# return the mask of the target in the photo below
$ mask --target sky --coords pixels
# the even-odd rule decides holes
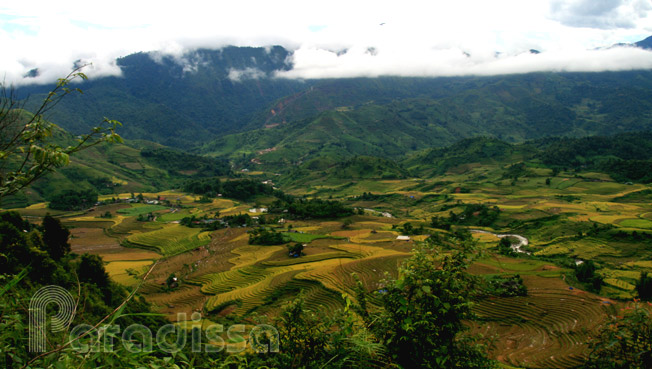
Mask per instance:
[[[6,84],[49,83],[66,75],[77,60],[93,64],[84,70],[92,78],[121,74],[115,62],[116,58],[140,51],[157,51],[178,56],[197,48],[219,48],[226,45],[247,46],[281,45],[293,51],[291,58],[294,68],[276,75],[281,78],[324,78],[393,75],[404,76],[488,75],[544,71],[587,71],[652,69],[652,52],[626,47],[609,48],[612,44],[636,42],[652,35],[652,0],[483,0],[377,1],[338,0],[328,1],[219,1],[115,0],[107,2],[57,0],[53,1],[20,0],[0,3],[0,70]],[[40,75],[35,78],[23,78],[29,71],[37,67]],[[539,50],[539,54],[529,53],[530,49]]]

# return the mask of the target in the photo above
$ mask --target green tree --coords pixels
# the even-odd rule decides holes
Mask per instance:
[[[503,237],[499,240],[498,245],[498,250],[499,254],[513,257],[517,255],[517,254],[512,247],[512,242],[511,242],[509,237]]]
[[[462,321],[472,319],[471,300],[477,287],[477,280],[467,272],[471,247],[468,243],[460,249],[442,258],[436,253],[433,243],[423,243],[400,269],[398,279],[390,281],[380,295],[383,309],[377,313],[371,313],[366,310],[366,295],[359,293],[360,308],[361,314],[373,333],[378,337],[385,347],[392,360],[405,368],[485,368],[492,367],[494,363],[487,359],[484,348],[476,343],[475,338],[465,333],[466,328]]]
[[[272,228],[268,229],[263,227],[259,227],[261,228],[253,229],[250,233],[249,240],[249,244],[254,245],[278,245],[286,243],[287,241],[282,233],[278,233]]]
[[[105,118],[98,126],[93,128],[90,133],[78,136],[75,144],[64,147],[51,141],[52,134],[55,127],[52,123],[46,121],[43,116],[53,108],[66,96],[74,92],[82,92],[77,88],[69,88],[70,83],[78,79],[84,80],[88,78],[80,71],[84,66],[74,69],[68,76],[59,80],[38,108],[32,114],[24,111],[24,101],[18,100],[12,89],[8,89],[5,85],[0,86],[0,201],[5,197],[16,193],[55,168],[59,168],[68,164],[70,155],[87,148],[103,142],[122,142],[121,137],[115,133],[115,129],[120,126],[120,122]]]
[[[302,243],[296,243],[293,245],[287,245],[288,251],[291,256],[295,256],[296,254],[296,257],[301,256],[304,247]]]
[[[621,310],[620,316],[611,316],[612,320],[603,326],[597,336],[590,341],[591,352],[588,359],[582,368],[591,369],[643,369],[652,367],[652,319],[649,306],[644,305],[635,300],[633,306],[629,306]]]
[[[54,260],[59,260],[65,255],[70,252],[71,247],[68,241],[70,234],[69,230],[63,226],[59,220],[49,215],[45,215],[42,225],[43,229],[43,241],[47,251]]]
[[[102,258],[100,256],[91,254],[83,254],[77,270],[80,281],[94,284],[101,288],[106,288],[109,284],[109,276],[105,270]]]
[[[648,300],[652,299],[652,277],[648,275],[648,272],[641,272],[640,277],[636,284],[636,289],[640,298],[643,300]]]

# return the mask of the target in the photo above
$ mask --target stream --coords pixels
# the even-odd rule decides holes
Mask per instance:
[[[527,246],[529,244],[529,240],[525,237],[515,234],[498,234],[482,230],[470,230],[471,232],[478,233],[490,234],[495,236],[499,238],[510,237],[517,239],[518,243],[512,244],[511,247],[514,251],[520,253],[524,253],[530,255],[531,253],[521,249],[523,246]]]

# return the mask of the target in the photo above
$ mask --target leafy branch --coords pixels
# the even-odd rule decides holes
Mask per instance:
[[[72,93],[84,93],[78,88],[71,88],[70,84],[77,80],[86,80],[87,76],[81,72],[85,65],[76,68],[64,78],[59,79],[54,87],[32,115],[24,110],[25,102],[18,99],[11,87],[8,91],[3,84],[0,89],[0,200],[5,197],[14,194],[55,168],[68,165],[72,154],[104,142],[111,143],[119,143],[124,140],[114,131],[122,125],[119,121],[106,118],[97,126],[91,129],[89,133],[78,136],[75,144],[64,147],[50,141],[55,125],[44,119],[44,115],[58,105],[64,97]]]

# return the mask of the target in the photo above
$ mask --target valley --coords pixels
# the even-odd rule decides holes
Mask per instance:
[[[119,354],[67,348],[68,343],[118,338],[115,333],[91,327],[92,336],[67,337],[66,329],[54,335],[45,354],[0,355],[0,364],[9,367],[50,367],[82,362],[81,367],[247,368],[251,367],[498,368],[603,368],[617,357],[626,366],[652,352],[652,326],[652,174],[652,70],[638,68],[592,72],[544,71],[532,73],[421,77],[286,78],[295,69],[293,51],[282,47],[229,47],[189,50],[170,55],[153,51],[128,55],[115,60],[116,75],[88,80],[79,69],[59,82],[60,96],[48,93],[45,86],[26,83],[2,98],[0,128],[14,135],[0,156],[0,281],[0,354],[25,342],[29,310],[23,303],[42,286],[55,285],[77,293],[74,322],[80,325],[107,321],[138,325],[149,334],[166,329],[208,337],[206,342],[189,347],[164,336],[157,349],[133,354],[149,342],[124,333]],[[617,46],[621,52],[647,56],[648,43]],[[74,148],[90,128],[94,141],[78,153]],[[269,326],[277,335],[265,331],[262,350],[255,328]],[[46,97],[44,108],[33,115],[34,101]],[[165,351],[162,341],[181,351]],[[537,49],[523,55],[539,59]],[[99,119],[110,127],[93,127]],[[231,326],[243,333],[232,337]],[[23,79],[39,77],[35,70]],[[209,335],[215,327],[222,335]]]
[[[442,256],[450,252],[446,245],[469,237],[476,245],[476,255],[468,271],[482,280],[518,274],[528,293],[522,296],[485,295],[473,302],[477,319],[466,324],[492,342],[489,355],[508,366],[530,368],[572,368],[587,358],[589,338],[633,298],[640,272],[652,270],[652,206],[648,200],[649,185],[619,183],[599,172],[553,171],[532,161],[524,162],[523,176],[506,176],[511,166],[504,161],[491,164],[463,163],[429,178],[337,180],[307,179],[288,191],[297,198],[322,196],[358,210],[351,216],[323,219],[293,219],[282,212],[252,212],[259,208],[273,208],[276,198],[267,194],[245,201],[222,197],[205,198],[197,194],[175,191],[142,193],[144,200],[163,200],[167,206],[131,202],[131,194],[100,195],[99,202],[123,199],[81,212],[56,212],[58,218],[71,229],[72,252],[100,254],[113,281],[133,287],[155,261],[159,261],[140,291],[155,309],[174,321],[179,313],[201,312],[204,318],[214,321],[232,320],[253,322],[255,315],[275,316],[283,304],[303,291],[308,309],[329,315],[345,306],[344,294],[355,300],[355,273],[367,291],[382,291],[386,278],[397,277],[397,266],[409,256],[416,244],[430,238]],[[256,221],[210,231],[180,224],[181,219],[219,219],[240,214],[265,220],[264,226],[280,232],[287,242],[269,246],[248,244]],[[597,289],[577,279],[575,269],[579,262],[594,262],[602,282]],[[522,252],[505,255],[499,248],[500,238],[494,234],[513,233],[528,239],[529,243],[519,245]],[[42,202],[17,211],[34,223],[51,210]],[[269,180],[283,182],[283,176],[255,171],[243,177],[258,182]],[[285,245],[299,242],[305,245],[301,257],[290,257]],[[409,233],[408,240],[396,239]],[[149,221],[137,217],[149,214]]]

